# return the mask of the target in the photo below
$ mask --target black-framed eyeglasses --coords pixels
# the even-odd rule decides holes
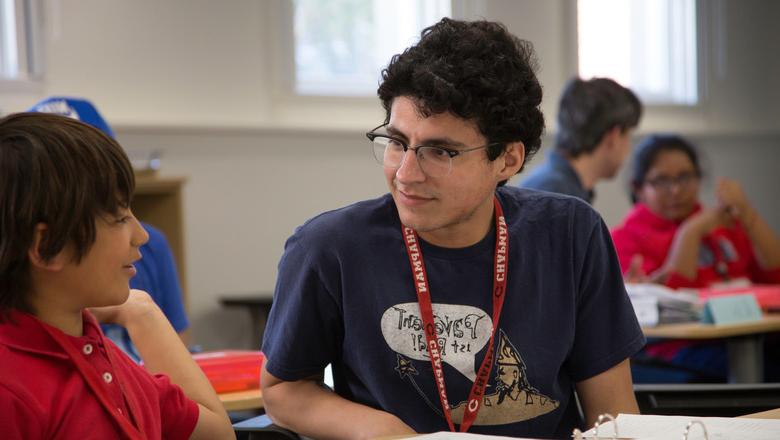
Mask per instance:
[[[669,176],[660,176],[650,179],[645,180],[645,183],[648,184],[656,190],[668,192],[672,190],[675,186],[681,188],[689,188],[693,183],[698,181],[700,177],[696,172],[685,172],[675,177]]]
[[[484,149],[500,143],[492,143],[478,147],[463,149],[457,149],[440,145],[422,145],[414,147],[410,147],[407,142],[385,133],[375,132],[387,124],[383,124],[366,133],[367,138],[372,142],[374,157],[379,164],[390,168],[399,168],[403,162],[407,150],[412,150],[415,154],[418,162],[423,172],[430,177],[443,177],[451,173],[453,159],[461,154]]]

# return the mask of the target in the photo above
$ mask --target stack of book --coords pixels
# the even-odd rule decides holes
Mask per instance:
[[[658,284],[640,283],[626,283],[626,289],[641,326],[652,326],[660,324],[700,321],[702,308],[697,291],[674,290]]]

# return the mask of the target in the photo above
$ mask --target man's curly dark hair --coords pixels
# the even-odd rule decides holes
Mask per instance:
[[[494,160],[502,153],[506,143],[522,141],[525,148],[526,162],[539,150],[544,126],[544,118],[539,106],[542,99],[542,88],[536,76],[537,62],[531,43],[513,36],[502,24],[488,21],[461,21],[443,18],[440,22],[423,30],[417,44],[394,56],[387,68],[383,70],[378,93],[386,112],[385,122],[389,122],[392,103],[396,97],[405,96],[414,100],[421,115],[425,117],[446,112],[468,120],[473,120],[489,142],[499,144],[490,147],[487,152],[489,160]]]

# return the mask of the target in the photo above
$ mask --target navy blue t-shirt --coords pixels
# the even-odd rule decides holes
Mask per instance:
[[[392,197],[387,195],[317,216],[301,226],[287,242],[280,264],[273,306],[265,332],[263,347],[269,372],[282,380],[295,381],[321,372],[328,363],[333,363],[335,391],[347,399],[390,412],[419,432],[448,431],[433,376],[399,219]],[[530,437],[568,437],[579,421],[573,396],[574,384],[605,371],[639,351],[645,341],[626,294],[609,232],[599,216],[585,202],[569,197],[503,186],[497,192],[510,232],[507,291],[496,339],[496,352],[483,406],[469,432]],[[421,246],[429,282],[453,421],[459,424],[477,370],[486,352],[492,325],[492,284],[495,231],[491,231],[481,242],[467,248],[445,249],[423,242]]]

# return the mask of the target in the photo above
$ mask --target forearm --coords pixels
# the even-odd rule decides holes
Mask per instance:
[[[619,398],[611,399],[607,401],[603,401],[596,405],[586,406],[584,409],[587,426],[592,426],[597,421],[599,416],[603,414],[609,414],[616,418],[620,414],[639,414],[639,408],[632,390],[629,394],[624,394]]]
[[[145,368],[151,373],[164,373],[169,376],[172,382],[181,387],[187,397],[203,406],[210,411],[227,419],[227,415],[218,397],[202,371],[193,360],[191,355],[180,338],[160,309],[156,306],[150,306],[142,315],[125,324],[131,339],[144,363]]]
[[[189,347],[190,341],[190,333],[189,329],[185,329],[178,333],[178,335],[180,339],[185,346],[185,347]]]
[[[677,273],[691,280],[696,278],[698,269],[697,264],[698,255],[701,244],[702,233],[696,228],[688,226],[682,226],[678,231],[674,238],[662,270],[663,274],[667,276],[673,273]]]
[[[606,413],[616,417],[621,413],[626,414],[638,414],[639,410],[633,390],[629,360],[627,359],[605,372],[586,380],[577,383],[576,387],[580,402],[584,410],[587,426],[592,426],[599,416]]]
[[[746,216],[744,226],[749,237],[758,263],[761,268],[767,270],[775,269],[780,267],[780,239],[777,235],[760,215],[755,210],[751,210],[750,215]]]
[[[415,432],[394,415],[347,400],[328,390],[312,380],[303,380],[292,382],[279,382],[267,380],[264,372],[263,381],[263,395],[266,412],[277,425],[290,429],[304,436],[320,439],[368,439],[382,436],[408,434]],[[266,382],[277,382],[267,387]]]

